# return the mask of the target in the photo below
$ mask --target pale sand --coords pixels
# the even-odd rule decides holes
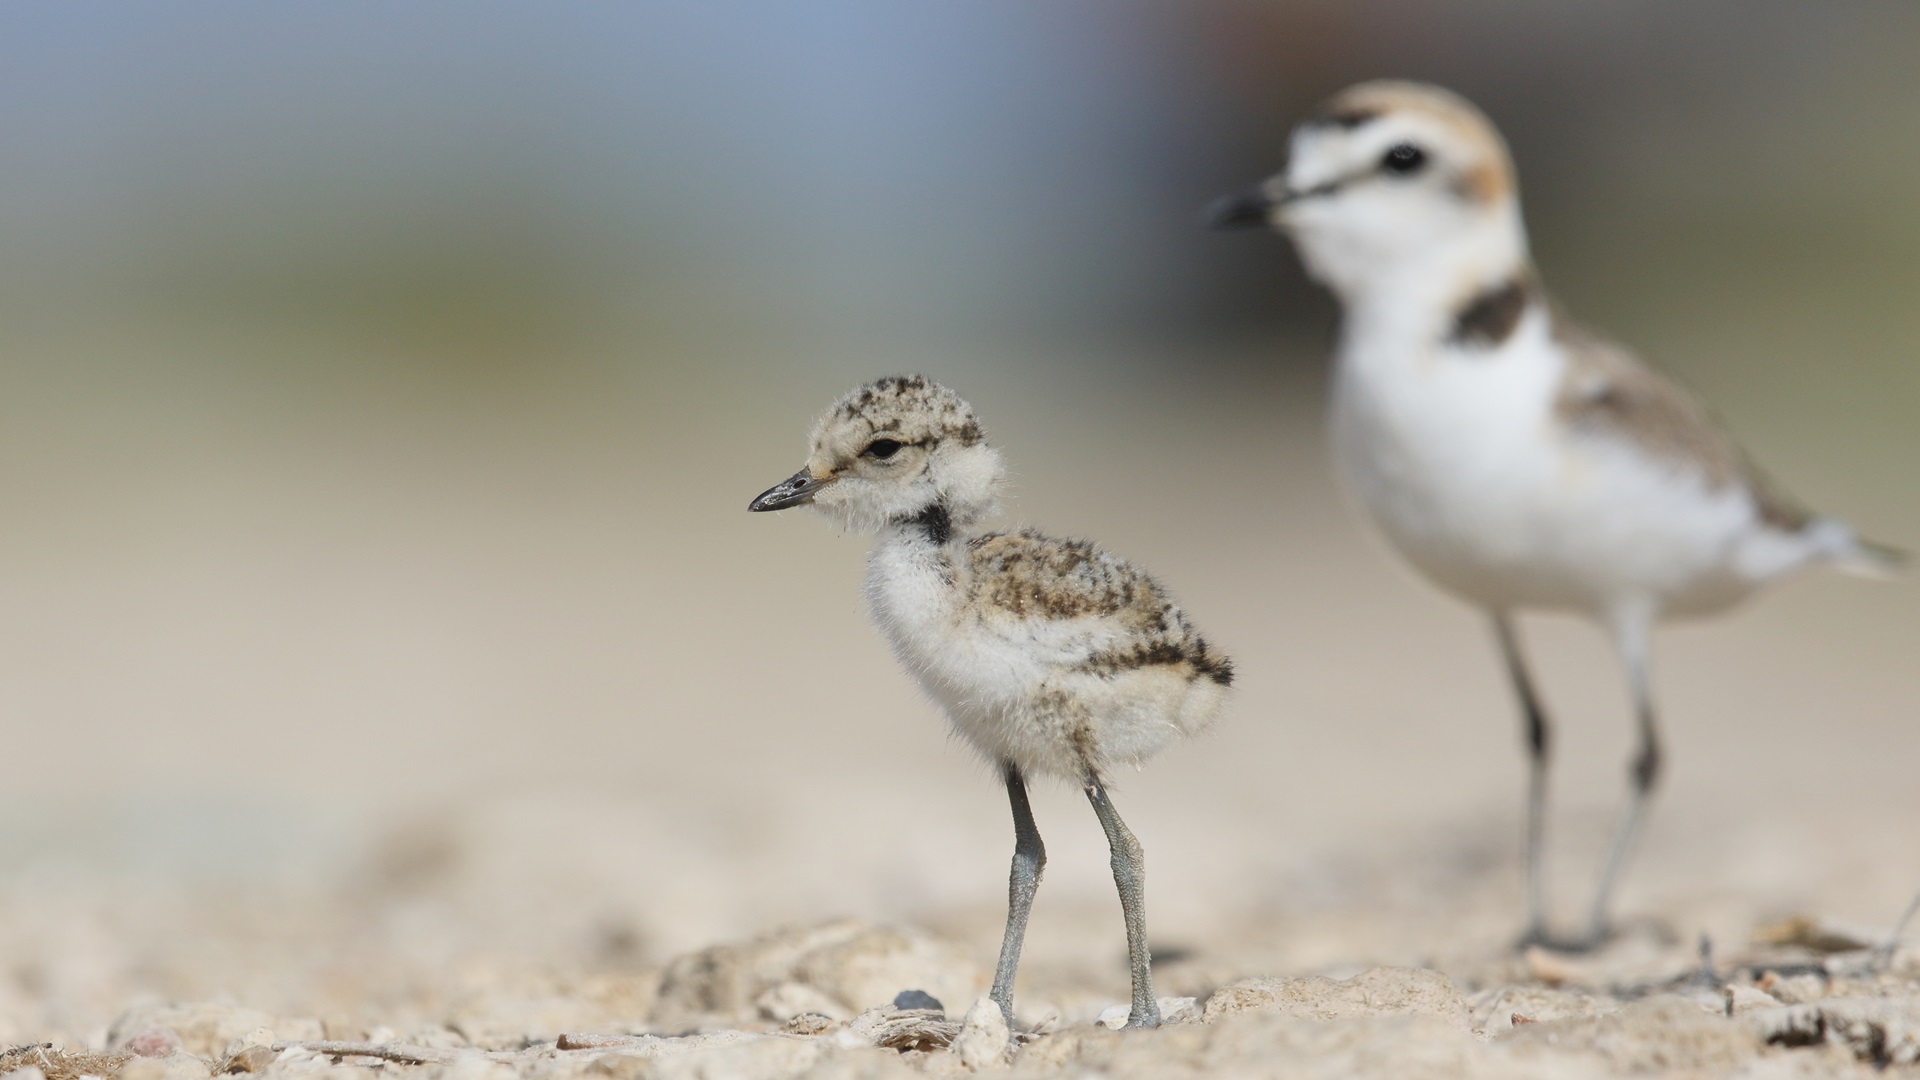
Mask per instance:
[[[797,380],[770,386],[737,440],[665,474],[646,464],[699,418],[636,431],[612,414],[563,439],[464,432],[343,440],[338,460],[269,447],[232,467],[223,518],[173,503],[139,540],[26,516],[4,577],[13,605],[0,698],[19,723],[3,810],[7,868],[0,889],[0,1040],[58,1045],[4,1060],[48,1074],[194,1078],[219,1065],[287,1075],[374,1065],[280,1044],[328,1039],[384,1044],[388,1070],[434,1075],[839,1076],[992,1067],[988,1024],[965,1025],[997,948],[1012,838],[1003,797],[896,669],[859,610],[860,544],[810,520],[749,518],[745,499],[793,469],[814,399]],[[1910,1062],[1920,1008],[1920,956],[1902,952],[1888,976],[1867,977],[1850,943],[1884,933],[1920,884],[1920,620],[1913,586],[1807,579],[1728,619],[1662,634],[1658,661],[1673,768],[1622,896],[1627,935],[1595,957],[1519,956],[1522,762],[1513,708],[1480,620],[1412,581],[1360,533],[1333,493],[1314,423],[1318,387],[1270,382],[1167,390],[1182,406],[1155,426],[1152,402],[980,373],[963,384],[1010,455],[1021,493],[1013,518],[1095,537],[1152,568],[1240,663],[1243,693],[1218,732],[1120,780],[1114,797],[1145,845],[1160,994],[1194,1001],[1164,1031],[1109,1033],[1093,1022],[1127,995],[1123,939],[1098,825],[1077,792],[1043,784],[1034,799],[1050,856],[1017,993],[1022,1023],[1043,1026],[1012,1063],[1022,1075],[1565,1076],[1669,1071],[1701,1075],[1865,1075],[1876,1059]],[[1591,629],[1549,620],[1529,628],[1561,734],[1550,848],[1558,914],[1575,923],[1625,780],[1629,725],[1613,661]],[[1762,453],[1813,501],[1864,517],[1894,541],[1920,534],[1911,492],[1849,488],[1847,450],[1793,467]],[[869,1013],[909,988],[939,997],[947,1016]],[[173,1058],[76,1060],[122,1039]],[[1713,940],[1719,978],[1697,980],[1699,935]],[[478,460],[468,476],[438,444],[457,436]],[[1192,483],[1192,456],[1229,463]]]

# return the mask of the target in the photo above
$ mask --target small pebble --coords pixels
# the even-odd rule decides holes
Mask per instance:
[[[230,1073],[242,1073],[255,1074],[265,1072],[280,1055],[269,1046],[255,1044],[229,1056],[224,1071]]]
[[[140,1032],[127,1041],[125,1045],[126,1050],[140,1057],[151,1058],[164,1058],[182,1049],[182,1040],[171,1028],[155,1027]]]
[[[951,1045],[951,1049],[967,1069],[976,1071],[1005,1065],[1010,1047],[1010,1032],[998,1005],[991,998],[983,997],[975,1002],[966,1015],[961,1030]]]
[[[799,1013],[788,1020],[781,1029],[785,1034],[808,1035],[819,1035],[831,1031],[839,1026],[840,1022],[829,1016],[816,1012]]]
[[[1731,984],[1724,987],[1726,1015],[1732,1016],[1756,1009],[1777,1007],[1781,1005],[1781,1001],[1765,991],[1754,987],[1735,984]]]
[[[907,1010],[931,1010],[939,1012],[944,1016],[945,1010],[943,1004],[935,997],[923,990],[917,989],[902,990],[892,1001],[894,1009]]]

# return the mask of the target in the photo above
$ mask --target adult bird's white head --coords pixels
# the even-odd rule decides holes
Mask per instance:
[[[1364,302],[1385,291],[1403,295],[1408,288],[1458,288],[1458,282],[1494,280],[1522,270],[1529,260],[1512,159],[1499,132],[1474,105],[1448,90],[1412,82],[1378,81],[1360,84],[1333,96],[1293,130],[1286,169],[1257,187],[1217,203],[1210,217],[1222,229],[1268,225],[1293,237],[1308,272],[1348,303]]]

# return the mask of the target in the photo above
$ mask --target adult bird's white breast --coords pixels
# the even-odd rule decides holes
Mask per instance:
[[[1735,601],[1760,582],[1729,564],[1729,552],[1759,525],[1749,493],[1738,484],[1718,483],[1691,463],[1663,460],[1622,437],[1577,430],[1566,423],[1565,400],[1577,363],[1567,342],[1556,339],[1548,310],[1540,304],[1526,310],[1506,341],[1491,349],[1446,344],[1436,332],[1431,344],[1369,333],[1365,324],[1351,325],[1338,357],[1331,419],[1336,455],[1348,486],[1397,549],[1434,580],[1469,601],[1490,608],[1526,607],[1598,612],[1622,596],[1650,597],[1681,611],[1709,610]]]

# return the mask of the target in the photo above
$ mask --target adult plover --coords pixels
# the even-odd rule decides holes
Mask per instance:
[[[1159,1023],[1145,930],[1142,849],[1109,800],[1106,777],[1118,765],[1138,765],[1171,742],[1209,726],[1225,703],[1232,680],[1232,662],[1202,637],[1161,586],[1139,569],[1085,541],[1053,539],[1031,531],[980,532],[977,525],[995,509],[1003,475],[999,453],[988,444],[974,410],[952,391],[918,376],[885,378],[859,388],[834,404],[814,426],[806,467],[751,501],[753,512],[809,505],[850,530],[878,533],[867,564],[866,589],[871,615],[901,660],[944,711],[954,730],[998,767],[1010,797],[1016,840],[1009,889],[1009,914],[992,993],[1011,1027],[1013,984],[1030,908],[1046,858],[1030,809],[1025,777],[1047,772],[1081,783],[1110,843],[1112,869],[1123,910],[1132,976],[1131,1028]]]
[[[1813,562],[1876,573],[1894,564],[1894,553],[1861,541],[1845,523],[1811,513],[1768,480],[1690,394],[1624,349],[1571,323],[1548,299],[1530,259],[1509,150],[1491,122],[1466,100],[1437,87],[1381,80],[1340,92],[1294,130],[1286,169],[1252,191],[1219,203],[1213,217],[1221,227],[1269,225],[1292,237],[1309,274],[1335,292],[1343,308],[1332,397],[1332,441],[1348,485],[1397,549],[1435,583],[1487,611],[1522,711],[1531,767],[1526,843],[1531,941],[1547,937],[1541,854],[1549,742],[1547,718],[1517,640],[1513,613],[1526,608],[1588,613],[1609,630],[1624,663],[1637,718],[1639,747],[1630,765],[1631,791],[1594,899],[1583,945],[1606,938],[1610,897],[1662,765],[1647,663],[1650,632],[1658,619],[1720,612],[1765,583]]]

